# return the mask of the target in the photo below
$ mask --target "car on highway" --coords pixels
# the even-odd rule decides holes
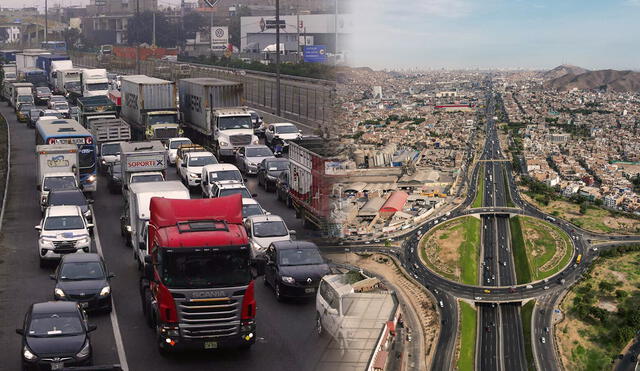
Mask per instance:
[[[251,119],[253,126],[254,129],[257,129],[261,127],[263,123],[263,117],[259,115],[256,111],[252,110],[248,110],[247,112],[251,115]]]
[[[264,269],[265,257],[265,252],[271,243],[279,241],[290,241],[296,232],[293,230],[289,230],[285,222],[282,217],[275,215],[256,215],[247,218],[244,222],[245,229],[249,238],[251,247],[250,256],[258,274],[262,274]]]
[[[476,295],[475,300],[482,300],[482,297],[477,296]]]
[[[90,251],[91,247],[91,233],[94,225],[87,222],[81,210],[78,206],[50,206],[46,210],[43,220],[34,228],[39,232],[38,245],[38,253],[41,267],[45,266],[48,261],[58,261],[63,255],[71,253],[85,253]]]
[[[81,188],[75,175],[67,173],[55,173],[48,173],[43,176],[42,185],[39,185],[38,188],[40,192],[40,201],[41,211],[45,212],[44,211],[48,196],[51,191],[60,190],[73,190]]]
[[[52,94],[52,93],[49,87],[36,87],[35,90],[35,102],[38,104],[43,104],[47,102],[50,98]]]
[[[78,206],[89,223],[93,222],[93,214],[90,206],[94,201],[87,199],[82,191],[76,188],[77,189],[61,190],[54,190],[50,192],[45,203],[45,209],[51,206],[64,205],[73,205]]]
[[[318,248],[314,243],[306,241],[278,241],[270,244],[266,251],[266,263],[264,275],[264,283],[272,287],[277,300],[290,297],[314,297],[323,276],[330,273],[330,269],[322,257]]]
[[[121,163],[117,162],[109,165],[107,169],[107,186],[110,193],[114,194],[122,192],[122,176]]]
[[[258,195],[251,193],[243,183],[235,181],[223,181],[219,182],[214,182],[211,187],[211,193],[209,194],[209,198],[214,198],[227,196],[238,193],[241,194],[242,198],[252,198]]]
[[[268,214],[255,199],[249,198],[242,198],[242,213],[243,219],[256,215],[266,215]]]
[[[50,98],[47,103],[47,108],[52,109],[54,103],[59,103],[63,102],[65,103],[67,102],[66,98],[62,95],[54,95],[56,94],[52,95],[51,94]]]
[[[206,165],[202,168],[201,177],[201,190],[203,197],[208,198],[214,197],[212,195],[213,187],[215,183],[219,184],[232,182],[235,183],[244,183],[245,179],[236,166],[232,164],[222,163],[212,164]]]
[[[31,104],[21,104],[16,113],[17,119],[20,122],[27,122],[28,124],[30,112],[31,110],[36,108],[37,107]]]
[[[540,342],[543,344],[547,343],[546,342],[546,338],[544,336],[540,338]]]
[[[54,298],[57,300],[78,302],[81,308],[86,310],[111,312],[112,308],[111,291],[110,279],[116,277],[111,273],[109,273],[103,260],[97,253],[88,253],[86,254],[71,254],[63,256],[55,272],[49,277],[56,281],[54,292]]]
[[[41,109],[33,107],[30,111],[29,110],[28,117],[27,126],[31,128],[35,128],[36,123],[40,116],[43,111]]]
[[[492,292],[490,290],[486,289],[485,289],[482,291],[486,294],[490,294]]]
[[[278,201],[283,201],[287,207],[292,207],[289,191],[289,174],[290,176],[289,170],[283,170],[278,176],[275,186],[276,197]]]
[[[191,139],[182,137],[169,138],[166,145],[168,161],[170,165],[175,165],[176,161],[178,148],[182,145],[187,145],[192,144]]]
[[[290,123],[272,123],[267,126],[265,130],[265,144],[271,144],[275,138],[283,139],[285,147],[287,145],[287,141],[297,139],[302,136],[302,131],[297,128],[294,124]]]
[[[212,164],[217,164],[218,162],[217,158],[211,152],[201,151],[199,152],[190,152],[186,154],[180,164],[178,171],[179,176],[184,184],[189,187],[197,187],[200,185],[202,172],[204,166]]]
[[[66,102],[57,102],[52,105],[52,109],[57,111],[61,113],[65,118],[69,118],[70,117],[69,108],[69,104]]]
[[[76,366],[88,366],[92,364],[92,348],[89,333],[96,330],[97,326],[89,323],[85,313],[76,302],[56,302],[33,303],[25,315],[22,327],[15,331],[22,336],[21,348],[22,370],[61,370],[67,367]]]
[[[179,173],[179,169],[184,158],[187,153],[192,152],[204,152],[208,151],[202,146],[197,144],[187,144],[181,143],[178,147],[176,154],[175,161],[176,171],[177,175]]]
[[[279,175],[282,172],[289,169],[289,160],[285,158],[269,158],[262,161],[258,166],[257,177],[258,185],[261,186],[268,192],[271,190],[275,190],[276,183]]]
[[[276,158],[269,147],[257,144],[255,145],[248,145],[240,148],[236,151],[235,158],[236,165],[241,172],[245,174],[257,174],[259,164],[266,159],[274,159]]]
[[[543,286],[545,287],[542,289],[547,290],[549,289],[549,286]]]

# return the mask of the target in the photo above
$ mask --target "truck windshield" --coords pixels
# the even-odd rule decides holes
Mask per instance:
[[[33,102],[33,97],[30,95],[22,95],[17,98],[17,103],[29,103]]]
[[[78,81],[71,81],[73,82],[68,82],[64,84],[64,88],[68,90],[79,90],[80,86],[80,82]]]
[[[83,221],[81,217],[77,215],[73,215],[69,216],[62,216],[50,217],[46,218],[43,229],[46,230],[69,230],[84,229],[84,225]]]
[[[251,129],[253,128],[250,114],[246,116],[240,116],[220,117],[218,121],[218,127],[220,130],[243,129]]]
[[[5,79],[16,79],[16,74],[14,73],[5,73]]]
[[[131,183],[154,182],[161,182],[165,180],[161,174],[148,174],[146,175],[131,176]]]
[[[325,263],[324,262],[318,250],[314,249],[307,248],[303,249],[284,249],[278,251],[278,255],[279,265],[284,266],[313,265],[317,265]]]
[[[236,181],[243,182],[243,178],[241,174],[238,170],[229,170],[227,171],[220,171],[210,172],[209,175],[211,182],[224,181]]]
[[[253,225],[253,232],[254,236],[259,237],[274,237],[285,236],[289,233],[283,221],[275,221],[255,222]]]
[[[241,194],[243,199],[244,198],[252,198],[251,194],[249,192],[246,188],[235,188],[231,189],[224,189],[220,191],[219,196],[219,197],[223,197],[228,196],[235,194]]]
[[[218,164],[217,159],[213,156],[203,156],[201,157],[190,157],[188,161],[188,166],[203,166],[211,164]]]
[[[186,288],[193,289],[247,285],[251,279],[249,267],[249,254],[248,249],[240,250],[225,249],[216,251],[203,251],[203,249],[175,249],[171,250],[164,250],[160,253],[158,261],[160,275],[163,282],[168,288]]]
[[[106,82],[102,83],[95,83],[87,84],[86,88],[88,89],[86,90],[93,91],[108,90],[108,83]]]
[[[108,144],[103,144],[101,148],[101,153],[103,156],[110,155],[116,155],[120,153],[120,144],[118,143],[106,143]]]
[[[75,177],[69,176],[56,176],[52,177],[46,177],[43,186],[43,190],[47,191],[54,190],[62,190],[75,189],[77,188],[76,184]]]
[[[164,124],[169,123],[173,124],[177,123],[177,118],[175,114],[160,114],[156,115],[151,115],[148,117],[148,121],[150,125],[159,124]]]

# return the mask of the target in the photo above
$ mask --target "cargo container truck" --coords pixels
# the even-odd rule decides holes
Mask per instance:
[[[19,72],[18,79],[23,82],[27,82],[31,83],[36,87],[48,87],[48,82],[46,73],[43,69],[35,68],[25,68]]]
[[[339,163],[339,150],[337,145],[331,145],[324,139],[317,137],[302,137],[304,138],[289,141],[290,146],[289,151],[290,168],[289,183],[289,196],[297,217],[302,218],[304,226],[322,230],[331,237],[339,237],[340,232],[334,229],[329,221],[330,207],[329,196],[331,192],[332,183],[339,175],[332,171],[333,165]]]
[[[254,132],[251,115],[248,109],[242,105],[243,84],[212,78],[192,78],[180,80],[180,109],[182,113],[186,135],[195,142],[211,149],[219,159],[234,156],[237,149],[250,144],[258,144],[258,139]]]
[[[45,71],[47,77],[47,81],[51,84],[51,74],[54,70],[54,66],[53,62],[68,61],[67,65],[65,69],[68,69],[73,67],[71,62],[69,56],[63,55],[42,55],[37,57],[36,62],[36,67]]]
[[[165,141],[171,138],[181,136],[182,132],[179,123],[179,119],[176,104],[176,88],[173,82],[143,75],[134,75],[132,76],[123,76],[121,80],[121,116],[131,127],[133,131],[133,138],[137,140],[158,140]]]
[[[36,64],[37,58],[43,55],[51,55],[51,52],[41,49],[27,49],[20,53],[16,53],[16,64],[18,72],[22,71],[24,69],[29,68],[33,68],[37,67]]]
[[[76,96],[81,96],[80,90],[81,92],[80,84],[82,69],[73,68],[71,69],[57,69],[52,72],[53,76],[54,85],[53,89],[53,93],[65,95],[68,99],[70,96],[72,91],[76,92]]]
[[[151,199],[148,235],[149,256],[145,257],[144,275],[140,289],[143,312],[149,326],[155,329],[157,345],[162,353],[185,349],[206,350],[232,347],[249,348],[256,340],[255,316],[256,312],[256,302],[254,294],[254,284],[249,265],[249,241],[242,223],[242,206],[241,195],[236,195],[212,199],[176,200],[155,197]]]

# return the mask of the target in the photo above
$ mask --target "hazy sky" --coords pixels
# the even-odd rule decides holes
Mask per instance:
[[[563,63],[573,64],[592,69],[610,68],[640,70],[640,0],[353,0],[356,26],[349,57],[352,65],[379,68],[476,68],[551,68]]]

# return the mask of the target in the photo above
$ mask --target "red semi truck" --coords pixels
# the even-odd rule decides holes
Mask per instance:
[[[212,199],[175,200],[155,197],[151,199],[148,233],[149,256],[145,257],[146,264],[140,289],[144,314],[148,324],[156,330],[158,347],[162,353],[185,349],[200,349],[204,350],[231,347],[249,348],[256,340],[255,325],[256,303],[254,295],[254,282],[249,267],[249,241],[242,223],[242,203],[240,194]]]

